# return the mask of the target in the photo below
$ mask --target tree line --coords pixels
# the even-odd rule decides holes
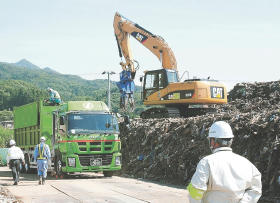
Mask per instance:
[[[13,107],[48,98],[47,87],[50,87],[58,91],[63,101],[93,100],[102,101],[107,102],[107,79],[86,80],[78,76],[62,74],[53,71],[49,71],[42,69],[32,69],[23,67],[19,67],[12,64],[0,62],[0,110],[12,110]],[[111,82],[111,103],[113,112],[120,112],[119,106],[120,100],[120,94],[115,82]],[[135,111],[130,115],[134,116],[138,116],[145,107],[142,104],[140,92],[140,87],[137,86],[135,95],[136,107]]]

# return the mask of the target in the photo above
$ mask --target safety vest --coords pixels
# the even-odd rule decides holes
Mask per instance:
[[[46,159],[46,157],[43,157],[43,156],[45,149],[45,144],[43,144],[43,148],[41,151],[41,144],[38,144],[38,146],[39,158],[36,159]]]

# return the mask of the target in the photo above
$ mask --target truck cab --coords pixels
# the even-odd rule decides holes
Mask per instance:
[[[99,171],[101,168],[105,176],[110,176],[111,170],[120,170],[121,161],[119,133],[119,129],[117,120],[114,114],[111,113],[106,105],[102,102],[85,102],[73,101],[61,106],[57,111],[53,112],[54,122],[52,142],[54,143],[55,149],[55,169],[58,174],[65,172]]]

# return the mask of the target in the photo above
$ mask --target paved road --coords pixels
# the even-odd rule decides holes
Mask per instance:
[[[177,188],[139,180],[114,176],[111,178],[106,178],[99,174],[92,173],[73,175],[64,179],[56,179],[52,177],[49,177],[45,185],[38,185],[37,176],[34,174],[21,174],[20,182],[18,186],[12,186],[13,182],[11,177],[11,173],[7,167],[0,167],[0,185],[2,185],[6,188],[19,199],[26,203],[81,203],[79,202],[88,203],[141,203],[146,202],[159,203],[188,203],[187,198],[187,191],[184,189]]]

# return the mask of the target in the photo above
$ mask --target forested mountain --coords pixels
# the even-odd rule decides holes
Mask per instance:
[[[14,65],[19,67],[23,67],[31,69],[41,69],[39,67],[33,64],[27,60],[25,59],[23,59],[15,63],[11,63]]]
[[[49,67],[47,67],[43,68],[44,71],[54,73],[61,74],[59,73],[58,72],[54,70]]]
[[[23,81],[17,80],[0,80],[0,110],[4,110],[4,109],[8,110],[12,110],[13,107],[22,105],[35,101],[45,98],[47,96],[47,92],[37,87]]]
[[[107,85],[107,80],[85,80],[78,76],[70,75],[66,75],[47,70],[41,69],[32,69],[24,67],[19,67],[12,64],[4,63],[0,63],[0,80],[21,80],[32,84],[42,89],[47,89],[48,86],[59,91],[64,100],[69,100],[77,96],[83,96],[92,95],[92,92],[99,89],[105,89]]]
[[[0,110],[7,109],[11,109],[15,106],[21,105],[44,98],[48,97],[46,87],[50,87],[56,90],[60,93],[62,100],[66,101],[73,100],[97,100],[106,101],[107,97],[107,80],[86,80],[78,76],[62,74],[55,71],[48,67],[43,69],[42,69],[26,60],[21,60],[22,63],[13,64],[0,62]],[[119,100],[120,94],[115,82],[111,82],[112,104],[112,110],[117,113],[119,109]],[[139,112],[143,107],[140,101],[140,94],[136,93],[137,108],[135,112]],[[23,66],[18,65],[23,63]]]

